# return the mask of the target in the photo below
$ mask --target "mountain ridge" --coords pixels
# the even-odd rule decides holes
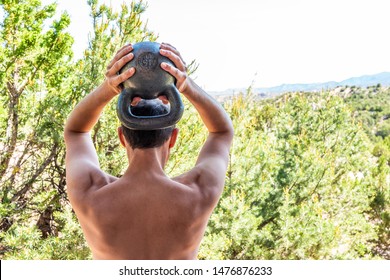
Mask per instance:
[[[390,72],[381,72],[381,73],[370,75],[365,75],[357,77],[348,78],[339,82],[333,81],[324,82],[316,83],[309,83],[283,84],[276,86],[272,87],[268,87],[252,88],[252,92],[258,95],[265,97],[290,92],[305,91],[309,92],[316,91],[331,89],[341,86],[353,86],[364,87],[373,86],[379,84],[383,86],[390,86]],[[242,92],[246,92],[248,88],[236,88],[232,89],[228,89],[224,91],[214,91],[209,93],[215,96],[230,96]]]

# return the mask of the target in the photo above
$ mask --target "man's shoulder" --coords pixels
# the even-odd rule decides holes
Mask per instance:
[[[119,179],[115,177],[106,173],[99,168],[91,168],[89,172],[85,174],[85,180],[73,180],[67,184],[68,194],[75,200],[86,199],[97,191],[113,183]]]
[[[193,202],[198,201],[200,205],[202,205],[207,208],[210,207],[214,207],[218,201],[221,194],[221,188],[216,185],[212,181],[206,182],[200,179],[203,171],[201,168],[194,168],[187,172],[171,179],[177,183],[185,186],[187,193],[191,193],[191,198]]]

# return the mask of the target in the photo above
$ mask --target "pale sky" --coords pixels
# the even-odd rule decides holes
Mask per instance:
[[[237,1],[223,0],[147,0],[148,7],[142,18],[148,21],[148,28],[159,35],[159,42],[169,42],[177,48],[187,62],[195,58],[199,65],[195,78],[199,85],[209,91],[220,91],[230,88],[247,88],[253,83],[255,87],[273,86],[285,83],[304,83],[338,81],[351,77],[390,71],[390,0],[241,0]],[[85,0],[58,0],[60,10],[66,9],[71,14],[72,24],[69,30],[76,40],[74,49],[79,55],[85,48],[90,25],[89,11]],[[100,0],[118,7],[122,0]]]

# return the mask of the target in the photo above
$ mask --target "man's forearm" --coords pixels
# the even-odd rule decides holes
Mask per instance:
[[[195,83],[192,79],[188,78],[188,82],[192,84],[187,87],[186,92],[183,92],[184,96],[190,101],[199,113],[203,121],[210,133],[228,133],[233,135],[233,126],[230,118],[222,107],[221,104],[209,95]]]
[[[65,126],[65,132],[85,133],[90,131],[99,119],[101,113],[104,108],[116,94],[109,85],[105,82],[102,84],[92,92],[85,97],[74,109],[69,116]]]

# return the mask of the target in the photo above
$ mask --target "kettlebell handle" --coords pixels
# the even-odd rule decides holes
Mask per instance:
[[[117,114],[120,121],[124,126],[130,129],[137,130],[157,130],[167,128],[173,126],[181,119],[184,109],[180,94],[175,86],[165,89],[163,93],[166,95],[170,103],[170,111],[166,114],[155,116],[139,116],[132,113],[131,108],[131,102],[134,97],[140,96],[137,92],[132,89],[124,89],[121,93],[118,99],[117,108]]]
[[[133,45],[133,52],[134,56],[133,60],[126,64],[119,72],[120,73],[132,67],[136,69],[135,74],[130,78],[122,83],[123,89],[119,96],[117,106],[117,114],[120,121],[125,127],[135,130],[154,130],[163,129],[175,125],[181,118],[184,110],[184,106],[180,94],[175,85],[176,79],[160,67],[162,62],[174,65],[173,62],[159,53],[160,48],[160,44],[153,42],[141,42]],[[138,116],[132,113],[131,108],[131,103],[134,97],[139,97],[146,100],[151,99],[155,99],[164,94],[170,103],[170,111],[166,114],[155,116]]]

